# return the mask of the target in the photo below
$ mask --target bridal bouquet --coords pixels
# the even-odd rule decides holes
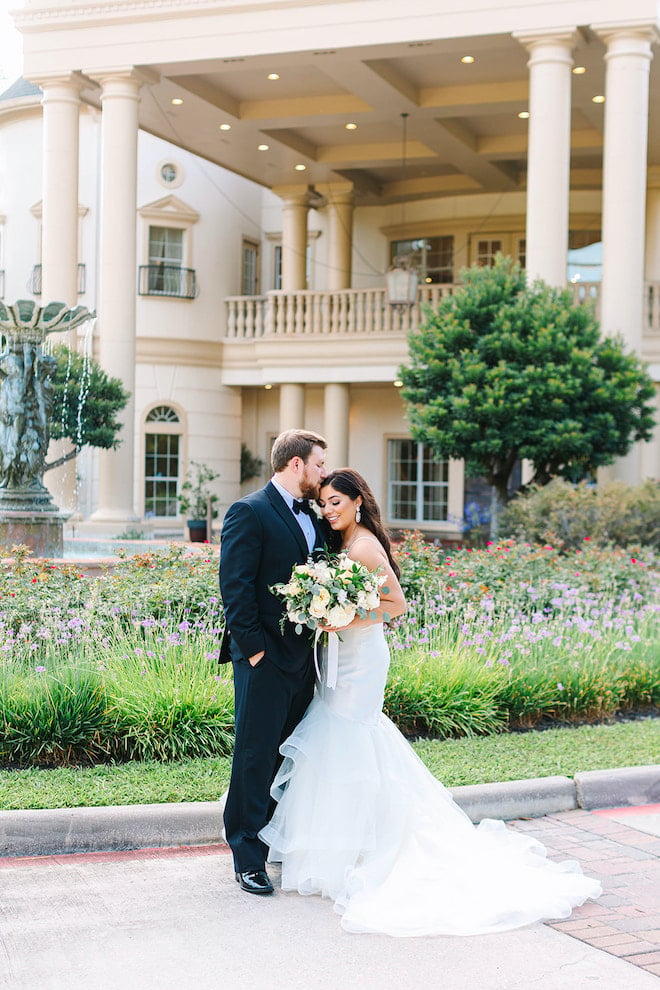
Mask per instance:
[[[288,582],[276,584],[270,588],[271,592],[284,600],[286,611],[280,623],[283,633],[287,620],[294,624],[296,633],[301,634],[304,628],[315,630],[315,661],[318,669],[317,646],[322,637],[328,641],[328,685],[334,688],[336,681],[337,654],[338,644],[336,633],[327,634],[320,626],[346,627],[355,618],[377,617],[373,611],[380,603],[380,588],[384,589],[385,576],[370,571],[360,562],[350,559],[346,553],[338,553],[316,560],[310,557],[306,562],[295,566]]]
[[[345,552],[315,560],[310,557],[306,563],[295,566],[288,582],[274,585],[269,590],[285,600],[286,612],[281,624],[283,630],[287,620],[295,624],[295,630],[299,635],[305,627],[316,630],[321,624],[341,628],[347,626],[355,617],[366,618],[380,603],[380,589],[386,578],[371,572],[360,562],[350,559]]]

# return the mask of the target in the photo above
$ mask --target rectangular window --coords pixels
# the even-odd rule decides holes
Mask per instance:
[[[489,267],[494,265],[496,254],[504,252],[503,241],[499,238],[478,238],[476,245],[476,252],[475,263],[480,266]]]
[[[409,439],[393,439],[388,441],[388,514],[391,522],[438,522],[447,521],[449,477],[449,462],[445,459],[438,460],[429,446]]]
[[[145,438],[145,516],[176,517],[178,513],[178,503],[180,435],[175,434],[146,433]]]
[[[148,288],[151,293],[161,293],[167,295],[181,295],[181,271],[183,267],[184,233],[183,229],[149,226],[149,256],[148,261],[149,269]]]
[[[404,256],[408,258],[411,264],[419,274],[420,283],[433,284],[448,284],[454,281],[454,236],[438,236],[434,237],[394,241],[390,246],[391,250],[390,259],[393,264],[398,257]]]
[[[273,289],[277,290],[281,290],[282,286],[282,248],[281,244],[277,244],[274,246],[273,267]]]
[[[241,295],[246,296],[259,295],[259,244],[248,240],[244,239],[242,245]]]

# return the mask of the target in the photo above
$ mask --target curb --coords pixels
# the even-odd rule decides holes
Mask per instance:
[[[223,842],[219,801],[102,807],[0,811],[0,857],[24,857],[193,845],[217,844]],[[455,801],[475,823],[487,818],[510,820],[516,818],[531,818],[573,810],[646,805],[660,803],[660,764],[620,769],[582,772],[573,777],[557,776],[452,788],[451,793]]]

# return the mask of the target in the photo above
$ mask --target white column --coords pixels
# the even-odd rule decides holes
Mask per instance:
[[[121,446],[115,451],[102,451],[100,455],[99,504],[93,518],[98,520],[123,521],[135,518],[134,495],[135,344],[136,326],[136,233],[138,105],[141,80],[135,71],[125,71],[99,78],[102,88],[102,144],[98,323],[99,333],[99,360],[106,372],[121,379],[131,396],[122,416]]]
[[[282,290],[290,292],[306,288],[307,219],[309,204],[309,196],[306,188],[295,187],[290,189],[273,189],[283,200],[282,255]]]
[[[652,41],[656,38],[653,27],[623,25],[594,28],[607,45],[606,64],[602,226],[603,258],[600,317],[602,332],[609,335],[621,334],[630,350],[640,354],[642,344],[648,119],[649,81]],[[639,482],[641,475],[641,445],[636,443],[627,455],[617,461],[612,470],[615,476],[631,484]]]
[[[603,166],[603,213],[602,218],[603,264],[601,295],[601,325],[605,334],[621,333],[631,349],[641,353],[644,269],[645,211],[647,156],[649,75],[654,33],[651,28],[621,27],[617,29],[596,29],[606,43],[605,128]]]
[[[577,34],[572,30],[551,35],[519,34],[515,35],[529,51],[529,116],[527,171],[526,269],[530,282],[538,278],[553,286],[564,287],[566,283],[569,219],[571,84],[572,52]]]
[[[660,285],[660,169],[649,169],[649,184],[647,188],[646,215],[646,233],[645,276],[647,281]],[[656,364],[650,366],[649,370],[655,376],[656,386],[656,424],[652,440],[641,445],[641,479],[650,478],[660,480],[660,385],[658,381],[660,377],[660,367]]]
[[[284,383],[280,386],[279,425],[279,431],[304,428],[305,396],[305,388],[303,384],[289,383]]]
[[[43,91],[43,183],[41,260],[42,270],[42,303],[61,301],[71,308],[78,303],[78,223],[79,123],[80,95],[83,79],[77,72],[65,76],[34,79]]]
[[[354,190],[352,184],[340,183],[329,183],[327,184],[317,184],[315,189],[327,199],[328,219],[328,265],[327,286],[329,290],[351,289],[352,271],[353,221],[354,207]]]
[[[348,384],[342,383],[327,383],[324,389],[324,435],[328,444],[328,462],[332,469],[348,466],[349,457],[349,424],[350,402],[350,388]]]

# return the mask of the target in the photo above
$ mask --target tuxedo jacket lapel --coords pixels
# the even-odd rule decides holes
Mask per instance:
[[[273,485],[269,482],[265,489],[266,494],[273,508],[286,524],[296,541],[304,558],[306,558],[309,552],[306,539],[302,530],[289,507]]]

